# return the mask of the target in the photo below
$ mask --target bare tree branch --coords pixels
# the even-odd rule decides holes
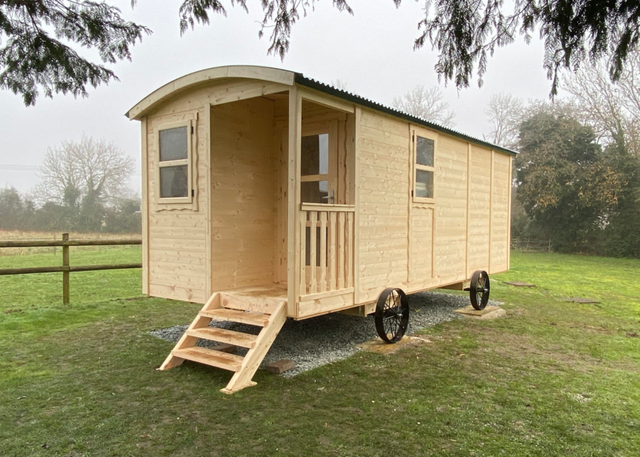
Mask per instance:
[[[416,87],[402,96],[394,98],[392,105],[397,109],[406,113],[423,119],[427,121],[442,125],[448,127],[454,127],[455,112],[451,111],[449,104],[444,99],[444,95],[439,87],[435,86],[430,88],[421,85]]]
[[[600,142],[605,145],[615,143],[640,159],[640,49],[629,54],[626,71],[622,73],[618,82],[612,82],[608,74],[609,70],[604,62],[598,61],[594,65],[582,67],[579,71],[567,76],[564,81],[564,88],[574,97],[580,119],[594,128]]]
[[[492,130],[485,139],[491,143],[515,150],[518,146],[519,132],[525,111],[523,100],[510,94],[504,93],[499,93],[491,96],[489,104],[484,112],[492,126]]]
[[[34,196],[41,203],[49,201],[68,206],[77,206],[83,197],[90,194],[101,203],[108,203],[113,199],[119,197],[125,190],[127,182],[135,166],[133,159],[125,155],[114,143],[103,140],[97,140],[84,136],[78,142],[70,141],[64,141],[59,148],[49,148],[45,156],[39,176],[40,182],[36,188]]]

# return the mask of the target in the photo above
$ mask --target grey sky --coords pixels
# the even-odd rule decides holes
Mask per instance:
[[[65,140],[78,140],[82,134],[113,141],[139,162],[140,135],[138,122],[128,121],[123,114],[146,95],[160,86],[187,73],[210,67],[235,64],[272,66],[300,72],[326,83],[337,80],[346,83],[349,91],[385,104],[419,84],[431,86],[439,83],[433,69],[437,54],[428,47],[413,52],[413,41],[417,34],[416,26],[422,14],[422,2],[405,1],[397,10],[391,0],[350,0],[355,16],[339,12],[326,0],[317,3],[315,12],[300,20],[293,31],[290,51],[283,62],[276,56],[267,56],[268,38],[258,39],[259,21],[262,15],[258,2],[248,2],[251,9],[249,15],[239,8],[229,8],[228,17],[213,17],[210,26],[198,26],[180,38],[178,23],[179,0],[140,0],[132,11],[129,0],[118,1],[125,17],[150,27],[154,33],[133,49],[133,61],[111,65],[121,81],[90,90],[86,99],[57,95],[52,99],[39,98],[35,107],[25,108],[20,97],[6,91],[0,91],[0,186],[12,185],[22,192],[29,191],[37,181],[37,170],[48,147],[55,147]],[[440,84],[455,114],[455,129],[480,138],[489,130],[483,111],[493,93],[508,92],[525,99],[548,97],[550,85],[542,68],[543,46],[537,39],[528,46],[521,40],[515,44],[498,50],[490,60],[484,86],[480,89],[476,85],[459,92],[451,84],[447,88]],[[130,187],[138,192],[140,174],[133,177]]]

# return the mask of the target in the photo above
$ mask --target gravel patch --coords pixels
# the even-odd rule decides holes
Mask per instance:
[[[282,359],[290,359],[296,361],[296,367],[281,376],[292,377],[302,372],[336,361],[346,358],[358,351],[357,345],[377,338],[373,315],[365,318],[333,313],[301,321],[287,320],[264,360],[263,365]],[[442,293],[424,292],[410,295],[410,318],[408,334],[450,320],[461,318],[454,310],[468,306],[469,300],[467,295],[457,295]],[[154,336],[169,342],[177,342],[189,325],[180,325],[150,332]],[[231,322],[211,321],[211,326],[255,334],[259,333],[259,328]],[[215,347],[215,342],[200,340],[198,346]],[[490,300],[489,305],[499,306],[503,303]],[[246,349],[238,348],[238,355],[246,353]]]

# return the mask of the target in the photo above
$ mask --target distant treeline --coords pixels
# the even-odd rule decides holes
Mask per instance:
[[[640,258],[640,162],[635,150],[621,139],[602,146],[598,142],[593,128],[577,120],[571,107],[543,105],[532,109],[520,126],[518,148],[520,152],[515,161],[515,167],[512,208],[512,237],[529,238],[550,240],[551,249],[559,252]]]
[[[132,196],[126,187],[135,167],[134,161],[112,142],[100,139],[94,139],[83,135],[79,141],[64,141],[57,147],[48,149],[39,173],[39,182],[28,196],[22,195],[13,187],[0,190],[0,229],[9,230],[59,231],[122,233],[141,233],[140,198]]]
[[[120,233],[141,233],[140,199],[132,198],[122,198],[107,206],[84,199],[72,206],[48,202],[38,206],[30,199],[20,194],[15,188],[10,187],[0,190],[0,230],[57,231]]]
[[[545,102],[532,100],[526,102],[509,94],[499,94],[491,98],[486,113],[493,128],[488,138],[491,142],[519,151],[514,166],[512,213],[512,238],[550,240],[551,249],[560,252],[640,258],[640,48],[629,52],[629,64],[617,82],[611,80],[606,61],[599,61],[563,76],[562,88],[569,96]]]

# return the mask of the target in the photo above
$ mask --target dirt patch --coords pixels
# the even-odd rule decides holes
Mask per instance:
[[[404,336],[401,340],[394,344],[389,344],[379,340],[372,340],[358,345],[359,348],[366,351],[385,355],[392,354],[405,347],[410,346],[432,342],[428,338],[415,336]]]
[[[510,285],[516,287],[521,287],[532,288],[536,287],[536,285],[531,283],[512,281],[514,282],[504,282],[504,284]]]
[[[21,309],[9,309],[2,312],[5,314],[16,313],[21,313],[25,312]]]
[[[584,353],[568,350],[561,345],[551,344],[530,335],[509,333],[491,328],[486,327],[473,329],[474,334],[480,347],[484,348],[484,352],[491,352],[503,358],[516,361],[520,364],[534,364],[538,366],[543,366],[550,372],[555,371],[553,365],[570,368],[579,372],[586,373],[591,372],[595,369],[610,369],[634,372],[640,372],[640,365],[627,361],[621,361],[603,360]],[[608,330],[593,327],[593,331],[602,330],[608,333]]]
[[[594,299],[579,297],[571,297],[564,300],[566,302],[570,302],[582,304],[596,304],[600,303],[600,302]]]

